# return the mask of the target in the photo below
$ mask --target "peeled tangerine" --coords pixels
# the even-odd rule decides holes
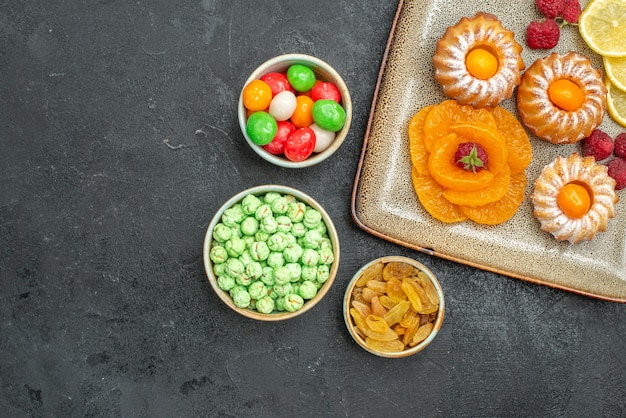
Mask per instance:
[[[418,198],[426,210],[435,218],[446,223],[460,222],[469,219],[477,223],[494,225],[506,222],[515,214],[524,197],[527,179],[524,171],[532,160],[532,148],[525,130],[513,114],[500,107],[475,109],[471,106],[459,105],[455,100],[447,100],[439,104],[423,108],[415,114],[409,123],[408,132],[410,153],[412,165],[412,181]],[[483,149],[487,156],[485,165],[478,170],[467,168],[455,161],[456,152],[466,143],[471,143]]]

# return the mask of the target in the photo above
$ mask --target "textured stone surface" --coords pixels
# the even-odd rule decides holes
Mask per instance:
[[[350,197],[377,76],[396,6],[392,1],[179,1],[11,1],[0,6],[0,371],[0,415],[15,417],[72,416],[397,416],[626,415],[626,363],[626,311],[624,305],[600,301],[512,279],[415,252],[364,233],[350,218]],[[325,300],[308,313],[286,323],[259,323],[235,315],[212,293],[203,270],[201,252],[205,228],[218,206],[245,187],[275,182],[298,188],[316,198],[335,220],[342,246],[340,273]],[[335,66],[351,89],[354,111],[351,133],[336,155],[322,164],[300,171],[271,167],[246,146],[236,120],[236,103],[242,83],[256,66],[272,56],[291,52],[314,54]],[[410,256],[429,266],[439,278],[448,298],[446,318],[438,338],[421,354],[401,360],[380,359],[365,352],[352,341],[342,321],[341,303],[346,282],[367,260],[389,254]]]

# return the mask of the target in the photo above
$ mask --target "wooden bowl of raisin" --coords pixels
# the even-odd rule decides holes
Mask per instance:
[[[386,256],[372,261],[361,268],[354,276],[347,287],[343,304],[344,321],[353,339],[365,350],[375,355],[390,358],[403,358],[421,351],[433,341],[443,323],[445,308],[444,295],[440,283],[427,267],[411,258],[398,256]]]

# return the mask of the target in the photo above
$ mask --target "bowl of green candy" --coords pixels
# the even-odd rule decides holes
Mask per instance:
[[[289,319],[302,314],[314,307],[327,293],[335,279],[339,264],[339,241],[336,230],[329,215],[317,201],[301,191],[283,185],[261,185],[244,190],[233,196],[220,207],[212,219],[206,231],[203,248],[204,267],[210,284],[217,295],[229,308],[246,317],[264,321],[277,321]]]

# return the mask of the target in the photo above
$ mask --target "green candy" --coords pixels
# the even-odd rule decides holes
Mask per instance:
[[[275,219],[277,223],[277,230],[280,232],[287,233],[291,231],[292,225],[293,225],[291,220],[288,216],[282,215],[279,216],[275,218]]]
[[[280,284],[275,284],[272,289],[279,297],[283,297],[292,292],[293,288],[292,284],[289,281],[288,283]]]
[[[271,313],[274,309],[275,305],[274,300],[269,296],[264,296],[263,298],[259,299],[256,303],[256,309],[261,313],[267,314]]]
[[[246,248],[246,244],[244,240],[238,237],[232,237],[223,245],[230,257],[238,257],[242,255]]]
[[[232,234],[232,227],[226,226],[225,224],[219,223],[214,228],[213,233],[212,235],[215,240],[221,243],[223,243],[227,241],[231,238]]]
[[[276,268],[284,265],[285,264],[285,260],[284,256],[282,252],[272,252],[268,255],[267,260],[267,265],[273,268]]]
[[[255,218],[251,216],[248,217],[242,221],[241,226],[241,231],[244,235],[251,236],[255,235],[258,232],[259,228],[259,221]]]
[[[224,276],[219,276],[217,279],[217,283],[220,289],[225,290],[223,291],[228,291],[233,288],[236,284],[235,279],[229,276],[223,275]]]
[[[255,213],[255,212],[262,204],[261,200],[253,194],[250,194],[243,198],[241,204],[241,208],[243,212],[247,215],[251,215]]]
[[[277,132],[277,122],[269,113],[262,111],[257,111],[249,116],[246,127],[246,131],[251,141],[258,145],[268,145],[273,139]]]
[[[306,211],[306,205],[301,202],[291,202],[288,207],[287,216],[295,223],[300,222],[304,219],[304,215]]]
[[[299,245],[297,243],[293,243],[288,245],[283,251],[283,255],[286,262],[291,263],[298,262],[303,253],[303,248]]]
[[[244,272],[245,268],[243,264],[239,259],[235,258],[229,258],[226,262],[226,271],[225,269],[226,274],[227,274],[232,277],[236,277],[240,275]]]
[[[263,273],[263,268],[259,262],[254,261],[245,266],[245,271],[247,275],[248,276],[253,279],[259,279]],[[260,298],[254,297],[252,298],[256,299]]]
[[[284,303],[284,307],[287,311],[292,312],[294,312],[302,308],[304,304],[304,300],[303,299],[300,295],[296,294],[289,294],[285,296]]]
[[[318,251],[320,258],[319,257],[319,262],[320,264],[331,265],[334,260],[334,255],[333,251],[329,248],[322,248]]]
[[[262,261],[267,259],[270,253],[270,250],[265,242],[254,242],[249,248],[250,254],[253,260],[258,261]]]
[[[299,64],[293,64],[288,68],[287,73],[287,78],[289,82],[294,89],[299,92],[305,92],[310,90],[315,84],[316,80],[316,76],[312,69],[305,65]]]
[[[318,270],[316,266],[303,265],[302,268],[301,274],[301,278],[306,281],[313,281],[317,280],[317,274]]]
[[[316,125],[325,130],[336,132],[343,128],[346,120],[346,115],[345,111],[341,105],[332,100],[326,99],[320,99],[313,104],[312,111],[312,116]]]
[[[265,285],[261,282],[259,281],[255,281],[257,282],[253,282],[248,288],[248,291],[252,299],[258,300],[263,298],[263,297],[267,296],[267,289]]]
[[[211,260],[216,264],[220,264],[225,262],[228,258],[228,254],[225,248],[221,246],[215,246],[211,248],[210,255]]]
[[[296,282],[300,281],[302,268],[300,264],[296,263],[288,263],[284,266],[290,271],[291,277],[290,281],[292,282]]]
[[[301,283],[298,289],[298,294],[304,299],[312,299],[317,293],[317,286],[311,281],[306,280]]]
[[[319,265],[317,271],[317,281],[320,283],[324,283],[328,280],[330,273],[329,267],[326,265]]]
[[[291,282],[292,274],[291,270],[286,266],[279,266],[274,269],[274,278],[276,285],[283,285]]]
[[[233,292],[232,298],[235,305],[240,308],[246,308],[250,305],[251,299],[250,295],[246,289],[244,288],[235,287],[236,291]]]

